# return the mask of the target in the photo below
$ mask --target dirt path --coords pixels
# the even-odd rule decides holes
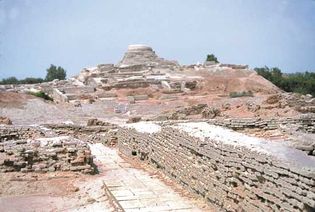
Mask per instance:
[[[106,186],[117,202],[125,211],[146,211],[150,212],[157,211],[205,211],[204,209],[198,208],[192,200],[184,196],[179,192],[175,191],[172,186],[165,183],[157,176],[142,169],[135,167],[121,158],[117,152],[117,150],[106,147],[102,144],[91,144],[90,147],[93,155],[95,156],[98,167]]]

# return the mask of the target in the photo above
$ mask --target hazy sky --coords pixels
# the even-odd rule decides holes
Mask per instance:
[[[129,44],[140,43],[151,45],[159,56],[169,59],[174,59],[183,64],[203,62],[207,53],[214,53],[222,63],[248,64],[252,67],[268,65],[280,67],[284,72],[306,71],[315,71],[315,1],[311,0],[164,0],[96,0],[91,1],[83,0],[0,0],[0,78],[15,76],[22,78],[29,76],[38,77],[44,77],[50,64],[60,65],[66,69],[69,77],[76,74],[84,67],[91,66],[102,63],[117,63],[123,55]]]

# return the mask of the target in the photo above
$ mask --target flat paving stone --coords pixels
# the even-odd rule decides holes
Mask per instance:
[[[105,183],[109,190],[124,210],[128,212],[137,211],[148,211],[152,212],[157,211],[175,211],[179,212],[190,211],[205,211],[196,206],[192,201],[175,191],[172,187],[167,185],[156,176],[138,168],[133,167],[122,158],[118,154],[117,150],[107,147],[102,144],[91,144],[90,146],[92,153],[95,157],[95,161],[98,165],[99,170],[103,177]]]

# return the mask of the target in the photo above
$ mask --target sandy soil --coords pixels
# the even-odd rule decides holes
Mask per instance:
[[[9,92],[0,92],[0,108],[23,108],[23,107],[28,100],[32,99],[36,98],[30,95],[17,93]]]
[[[86,211],[90,209],[106,209],[106,211],[114,211],[108,200],[102,187],[102,182],[97,175],[93,176],[89,176],[76,173],[62,172],[55,173],[40,174],[32,173],[4,173],[0,174],[0,211],[21,211],[25,212],[32,211],[64,211],[79,210]]]

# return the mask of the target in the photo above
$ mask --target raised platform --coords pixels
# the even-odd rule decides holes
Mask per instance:
[[[153,51],[153,49],[149,46],[141,44],[132,44],[134,45],[129,45],[128,47],[128,51]]]

